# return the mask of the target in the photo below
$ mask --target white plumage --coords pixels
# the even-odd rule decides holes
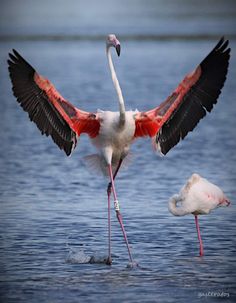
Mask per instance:
[[[198,234],[198,238],[200,243],[200,256],[204,255],[203,254],[203,247],[200,233],[200,229],[198,223],[198,215],[209,214],[211,210],[215,209],[216,207],[227,206],[231,203],[229,200],[220,188],[206,179],[195,173],[188,180],[179,193],[172,196],[169,201],[169,210],[173,215],[178,216],[183,216],[189,214],[193,214],[195,217],[196,226]]]
[[[189,178],[187,182],[180,191],[179,194],[172,196],[169,202],[169,209],[172,214],[176,216],[182,216],[188,214],[192,214],[196,215],[203,214],[207,214],[216,207],[225,206],[229,204],[229,201],[220,188],[206,179],[195,173]]]
[[[100,123],[100,128],[98,136],[93,139],[92,138],[92,142],[100,152],[94,159],[96,158],[99,163],[96,167],[99,167],[106,176],[108,174],[107,163],[111,163],[113,172],[113,174],[118,165],[120,160],[122,160],[127,156],[129,152],[130,146],[134,140],[135,127],[135,123],[134,116],[136,112],[134,111],[126,111],[125,116],[125,121],[124,125],[120,125],[120,112],[102,111],[98,112]]]

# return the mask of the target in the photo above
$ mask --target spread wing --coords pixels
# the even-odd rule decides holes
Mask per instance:
[[[64,150],[67,155],[70,155],[77,143],[77,137],[82,133],[86,133],[91,137],[95,137],[99,131],[100,124],[96,114],[86,112],[78,109],[60,95],[51,82],[40,75],[34,69],[17,51],[13,50],[13,54],[9,54],[10,59],[8,61],[10,77],[13,85],[12,89],[14,94],[21,106],[28,114],[31,121],[35,122],[41,133],[52,137],[53,141],[57,144],[59,148]]]
[[[206,114],[206,112],[210,112],[217,100],[226,79],[230,55],[230,49],[227,42],[222,37],[215,47],[193,72],[188,74],[169,97],[159,106],[150,111],[138,113],[135,118],[136,126],[135,137],[149,136],[152,137],[156,136],[156,144],[159,151],[164,155],[191,131],[193,130],[198,123]]]

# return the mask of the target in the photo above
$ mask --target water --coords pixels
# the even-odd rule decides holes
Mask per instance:
[[[19,50],[40,73],[48,77],[62,94],[79,108],[94,112],[98,108],[117,111],[117,102],[107,66],[103,41],[98,34],[97,39],[62,39],[58,41],[41,39],[18,41],[13,39],[0,42],[0,61],[1,116],[0,123],[1,141],[0,152],[1,156],[0,233],[0,294],[1,302],[112,302],[196,302],[207,299],[215,301],[218,294],[223,301],[234,302],[236,293],[235,256],[235,212],[236,177],[235,160],[236,137],[235,132],[235,114],[236,42],[231,39],[232,57],[227,81],[219,100],[212,113],[202,120],[195,130],[191,133],[165,157],[160,157],[153,152],[149,139],[139,140],[132,147],[132,161],[127,169],[120,172],[116,184],[124,221],[134,258],[140,266],[136,268],[128,268],[128,255],[114,211],[112,215],[112,247],[113,263],[111,267],[98,262],[86,263],[93,257],[100,262],[107,253],[107,215],[106,188],[107,180],[88,171],[83,162],[83,157],[94,152],[86,136],[82,136],[72,156],[67,158],[49,138],[43,137],[18,105],[12,95],[6,64],[7,54],[12,47]],[[114,58],[126,102],[127,108],[143,110],[153,108],[167,97],[184,75],[195,67],[215,44],[214,38],[195,39],[124,39],[121,58]],[[209,215],[199,217],[206,257],[198,258],[198,245],[193,216],[175,217],[168,212],[167,203],[170,196],[178,191],[193,172],[197,172],[221,187],[232,201],[231,207],[218,209]],[[217,24],[224,23],[224,18],[213,17]],[[133,35],[132,30],[126,27],[126,33]],[[104,23],[100,28],[101,33],[107,27]],[[171,23],[168,33],[172,33]],[[197,35],[199,30],[191,30]]]

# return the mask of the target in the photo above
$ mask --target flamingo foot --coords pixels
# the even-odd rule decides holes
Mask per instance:
[[[127,265],[127,268],[133,269],[134,268],[139,268],[140,267],[138,263],[134,261],[133,262],[129,262]]]
[[[106,265],[112,265],[112,261],[111,257],[108,257],[106,260]]]

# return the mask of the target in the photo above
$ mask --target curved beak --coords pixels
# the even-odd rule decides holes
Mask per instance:
[[[116,51],[118,56],[120,56],[121,48],[120,44],[117,44],[115,47]]]

